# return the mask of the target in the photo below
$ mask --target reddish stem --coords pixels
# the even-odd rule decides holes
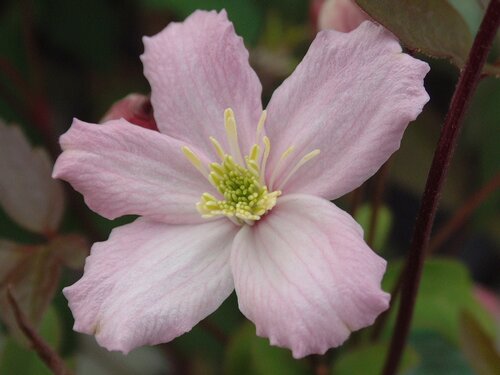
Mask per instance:
[[[388,174],[390,167],[390,161],[387,161],[381,168],[378,173],[375,180],[375,185],[372,198],[371,214],[368,233],[367,240],[367,244],[372,248],[373,248],[375,237],[379,216],[380,208],[383,202],[383,195],[386,182]]]
[[[437,235],[431,238],[427,251],[428,255],[432,254],[435,250],[439,248],[442,244],[447,239],[461,227],[466,220],[468,220],[475,210],[494,192],[500,187],[500,173],[497,173],[490,181],[471,196],[462,207],[458,210],[450,221],[439,231]],[[375,342],[379,339],[383,329],[391,312],[397,298],[398,298],[404,274],[406,274],[404,267],[399,274],[396,282],[391,292],[392,300],[391,306],[383,313],[378,317],[372,331],[371,340]]]
[[[229,339],[225,332],[221,330],[218,326],[208,319],[204,319],[199,323],[201,328],[202,328],[208,333],[222,345],[224,346],[228,343]]]
[[[349,195],[349,211],[351,215],[351,216],[355,217],[355,216],[360,205],[363,199],[364,189],[365,185],[363,184],[357,188],[352,192]]]
[[[11,80],[13,87],[17,88],[23,96],[27,96],[31,90],[29,84],[24,79],[18,69],[11,64],[6,58],[0,56],[0,72],[2,72],[6,79]]]
[[[482,70],[500,23],[500,0],[491,0],[472,47],[467,61],[461,74],[448,111],[430,169],[416,222],[408,255],[406,269],[407,273],[403,283],[400,305],[393,336],[383,372],[384,375],[394,375],[397,371],[409,332],[427,248],[433,223],[442,189],[459,133],[461,123],[473,93],[481,76]]]
[[[454,233],[466,222],[477,208],[494,192],[500,187],[500,173],[497,173],[489,182],[477,191],[468,199],[466,201],[463,206],[459,208],[452,218],[447,222],[431,240],[427,251],[430,255],[437,249]]]
[[[12,293],[12,289],[8,285],[7,292],[7,296],[8,302],[13,311],[17,324],[28,339],[39,357],[55,375],[72,375],[71,371],[67,368],[63,360],[36,331],[20,308],[15,298]]]

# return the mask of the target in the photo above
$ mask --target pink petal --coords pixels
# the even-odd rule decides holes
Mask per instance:
[[[31,231],[47,235],[53,234],[58,228],[64,209],[64,196],[62,184],[58,181],[54,181],[51,177],[52,163],[49,156],[45,150],[38,148],[32,148],[28,141],[19,128],[15,126],[7,126],[0,119],[0,206],[12,220],[21,226]]]
[[[152,130],[158,130],[153,114],[151,102],[149,97],[141,94],[131,93],[124,98],[114,103],[99,122],[103,123],[112,120],[120,119],[122,118],[133,124]]]
[[[75,119],[69,131],[61,137],[60,142],[64,151],[58,159],[54,168],[53,176],[70,182],[75,189],[83,194],[87,205],[93,210],[105,217],[111,219],[128,214],[142,215],[161,221],[173,223],[190,223],[203,221],[195,206],[203,192],[211,190],[211,185],[190,163],[181,151],[182,143],[158,132],[145,129],[128,123],[124,120],[115,120],[102,125],[89,124]]]
[[[363,21],[372,19],[355,3],[355,0],[326,0],[323,4],[319,13],[318,26],[321,30],[333,29],[342,32],[349,32],[357,28]]]
[[[409,122],[415,119],[429,98],[423,86],[423,78],[429,69],[427,64],[402,53],[398,42],[390,32],[370,22],[365,22],[358,29],[346,34],[331,30],[318,33],[308,52],[293,74],[276,90],[269,104],[266,127],[272,149],[267,169],[268,175],[275,168],[282,153],[293,144],[296,148],[286,169],[277,173],[276,187],[288,192],[319,195],[330,200],[337,198],[354,189],[376,172],[379,168],[399,146],[403,133]],[[320,155],[301,168],[284,187],[280,185],[298,160],[313,149],[321,149]]]
[[[352,217],[324,199],[305,195],[290,195],[280,199],[277,205],[269,215],[252,227],[246,225],[236,236],[231,257],[231,265],[240,309],[256,326],[258,336],[269,337],[271,344],[292,349],[294,357],[298,358],[311,354],[321,354],[330,348],[341,345],[348,337],[351,332],[372,324],[377,316],[388,307],[390,296],[380,289],[380,283],[387,263],[372,251],[363,240],[362,230]]]
[[[160,131],[178,139],[192,144],[210,156],[214,151],[208,137],[213,136],[226,146],[224,123],[224,110],[230,106],[234,111],[241,142],[242,151],[247,151],[254,142],[256,129],[261,112],[261,84],[248,62],[248,52],[245,48],[242,39],[235,34],[232,23],[228,21],[225,10],[219,13],[214,12],[196,11],[182,23],[170,23],[161,33],[149,38],[144,38],[145,52],[141,57],[144,65],[144,72],[151,85],[154,114]]]
[[[75,284],[63,290],[75,319],[74,329],[79,332],[95,335],[99,344],[109,350],[118,350],[126,353],[139,346],[167,342],[191,329],[197,323],[215,310],[232,293],[233,285],[229,263],[230,249],[237,227],[227,220],[212,221],[194,225],[172,225],[157,223],[141,218],[131,224],[114,229],[108,241],[94,244],[86,263],[83,277]]]

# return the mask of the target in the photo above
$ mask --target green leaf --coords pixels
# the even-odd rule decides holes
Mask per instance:
[[[465,312],[461,315],[460,340],[462,349],[470,363],[478,375],[498,375],[500,368],[500,356],[491,337],[487,334],[481,326],[470,313]]]
[[[85,258],[89,255],[90,248],[87,240],[80,235],[74,234],[70,234],[68,235],[62,235],[57,237],[52,241],[49,244],[50,251],[52,255],[60,259],[61,263],[70,268],[78,270],[83,268],[85,262]]]
[[[40,359],[34,351],[24,347],[12,338],[7,338],[0,359],[0,374],[31,375],[51,375],[52,373]],[[59,319],[54,308],[49,308],[43,318],[40,331],[41,336],[55,349],[59,346],[61,334]]]
[[[14,222],[24,228],[33,232],[42,234],[53,233],[57,230],[64,210],[64,195],[62,183],[51,178],[53,165],[47,152],[40,148],[33,148],[22,130],[17,126],[6,125],[0,118],[0,158],[1,162],[0,167],[0,189],[2,193],[0,197],[0,205]]]
[[[38,326],[56,291],[58,284],[61,265],[59,259],[53,255],[48,247],[42,246],[24,246],[18,245],[17,247],[0,249],[1,259],[9,259],[13,261],[7,264],[9,268],[0,272],[1,279],[0,282],[0,306],[2,307],[0,316],[10,329],[12,334],[23,342],[24,335],[20,332],[6,297],[5,288],[10,285],[17,300],[20,307],[34,326]]]
[[[466,22],[454,8],[445,0],[380,0],[376,1],[366,0],[356,0],[359,6],[363,9],[374,19],[395,34],[403,43],[407,47],[433,57],[450,59],[456,66],[463,67],[473,40],[472,35]]]
[[[282,348],[271,346],[267,340],[256,336],[254,326],[249,323],[245,323],[232,339],[229,344],[227,349],[225,361],[225,374],[230,375],[265,375],[269,374],[278,375],[304,375],[309,373],[306,361],[293,359],[290,351]]]
[[[407,48],[417,51],[432,57],[449,59],[452,63],[461,68],[465,65],[473,41],[473,37],[481,19],[480,10],[472,5],[460,4],[465,2],[458,0],[355,0],[359,6],[375,20],[395,34]],[[496,64],[485,64],[484,74],[500,77],[500,66]]]
[[[296,25],[299,24],[309,24],[309,2],[302,0],[253,0],[258,3],[268,11],[268,14],[271,13],[278,15],[281,18],[287,21]]]
[[[470,1],[468,0],[447,0],[451,6],[455,8],[467,24],[472,35],[476,34],[484,14],[484,10],[479,1],[475,0]]]
[[[417,350],[420,358],[420,363],[415,367],[403,375],[473,375],[472,371],[459,351],[438,333],[427,330],[417,330],[412,333],[409,340],[410,344]]]
[[[334,361],[334,365],[332,369],[332,374],[337,375],[351,375],[378,374],[382,373],[384,362],[388,348],[388,344],[377,344],[373,345],[360,347],[346,353]],[[401,373],[415,367],[419,361],[419,357],[416,351],[408,345],[403,355],[402,362],[400,368]]]
[[[219,10],[226,9],[229,18],[234,24],[237,33],[242,36],[246,43],[253,44],[258,40],[263,23],[263,15],[262,11],[253,0],[240,0],[236,1],[232,0],[142,0],[145,5],[156,8],[173,10],[179,17],[185,18],[197,9],[212,10]]]
[[[455,260],[443,258],[431,258],[425,263],[424,267],[412,325],[413,329],[426,329],[433,330],[441,334],[453,343],[458,345],[459,339],[460,315],[462,311],[467,311],[479,321],[482,327],[489,331],[494,329],[494,324],[491,318],[485,310],[473,296],[473,285],[467,270],[463,264]],[[383,281],[383,290],[391,290],[398,276],[402,266],[402,262],[391,262],[389,266]],[[391,317],[391,323],[387,325],[385,333],[389,334],[392,330],[393,323],[397,306],[393,306]]]
[[[477,164],[476,172],[478,178],[476,179],[474,189],[478,189],[485,184],[498,173],[498,162],[500,155],[498,146],[500,141],[500,134],[498,127],[500,116],[500,81],[492,78],[487,78],[482,80],[472,100],[471,107],[466,116],[463,135],[468,142],[472,143],[475,148]],[[474,230],[482,232],[489,231],[489,235],[497,240],[497,244],[500,244],[500,231],[498,230],[500,219],[500,212],[497,207],[500,207],[500,194],[491,194],[488,198],[474,213],[472,218],[474,225]],[[495,247],[500,251],[500,246]]]
[[[392,226],[392,216],[390,210],[385,206],[381,206],[378,211],[378,216],[375,231],[373,245],[374,249],[382,251],[385,245]],[[366,240],[369,234],[370,230],[370,225],[372,213],[372,207],[368,204],[363,204],[357,211],[355,217],[356,221],[363,227],[365,240]]]

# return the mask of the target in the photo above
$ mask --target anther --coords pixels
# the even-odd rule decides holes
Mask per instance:
[[[182,149],[183,152],[186,157],[191,163],[204,177],[208,179],[209,174],[207,169],[206,167],[195,153],[186,146],[183,146]]]
[[[231,150],[231,154],[236,157],[237,161],[240,165],[243,165],[243,158],[239,147],[237,129],[236,123],[233,110],[231,108],[227,108],[224,113],[226,134],[229,145]]]
[[[267,118],[267,111],[265,110],[263,110],[261,115],[257,126],[256,137],[256,142],[258,142],[264,126],[266,118]]]
[[[209,138],[216,151],[217,154],[221,160],[222,161],[224,160],[225,152],[221,145],[220,144],[215,138],[211,136]]]

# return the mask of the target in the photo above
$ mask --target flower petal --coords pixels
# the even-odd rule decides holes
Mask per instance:
[[[214,12],[196,11],[182,23],[170,23],[161,33],[149,38],[144,38],[145,52],[141,57],[144,65],[144,72],[152,88],[152,102],[157,125],[161,131],[177,139],[191,143],[207,155],[212,155],[213,149],[208,137],[213,136],[227,147],[224,125],[224,110],[229,107],[233,109],[238,126],[242,151],[247,151],[254,142],[257,125],[262,110],[261,101],[261,84],[248,62],[248,52],[245,48],[242,39],[235,34],[233,25],[228,19],[225,11],[218,13]]]
[[[402,53],[401,48],[394,36],[382,27],[365,21],[359,28],[347,34],[329,30],[318,33],[308,52],[293,74],[275,91],[268,108],[267,132],[273,148],[268,163],[268,176],[275,168],[282,153],[292,145],[296,146],[287,168],[276,172],[276,187],[288,192],[318,195],[330,200],[337,198],[354,189],[376,172],[379,168],[399,146],[403,133],[409,122],[415,119],[429,98],[423,86],[423,79],[429,68],[427,64]],[[301,168],[285,185],[281,186],[288,173],[300,158],[314,149],[321,149],[320,155]]]
[[[69,131],[61,137],[60,142],[64,151],[58,159],[54,168],[53,177],[63,179],[71,183],[76,190],[82,193],[88,206],[106,218],[111,219],[128,214],[142,215],[161,221],[173,223],[190,223],[203,221],[195,206],[203,192],[212,190],[211,185],[190,163],[182,153],[182,143],[158,132],[145,129],[128,123],[124,120],[111,121],[103,125],[89,124],[75,119]]]
[[[297,359],[313,353],[320,354],[343,343],[351,332],[372,324],[377,316],[388,307],[390,296],[380,289],[380,283],[387,263],[372,251],[363,240],[362,230],[352,217],[324,199],[305,195],[290,195],[280,199],[277,205],[269,215],[252,227],[246,226],[236,235],[231,256],[231,263],[240,309],[257,326],[257,335],[268,337],[273,345],[290,348]]]
[[[212,221],[194,225],[168,225],[141,218],[130,224],[114,229],[108,241],[94,244],[86,263],[83,277],[75,284],[63,290],[75,319],[74,329],[82,333],[95,334],[98,343],[109,350],[118,350],[126,353],[139,346],[167,342],[189,330],[202,319],[214,311],[232,292],[233,284],[229,264],[230,248],[238,227],[227,220]]]
[[[14,222],[31,231],[43,234],[53,234],[58,228],[64,209],[64,196],[62,184],[58,181],[51,179],[52,162],[45,150],[38,148],[32,148],[20,129],[15,126],[8,126],[0,120],[0,205]]]

